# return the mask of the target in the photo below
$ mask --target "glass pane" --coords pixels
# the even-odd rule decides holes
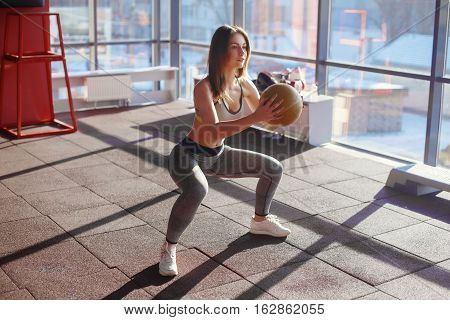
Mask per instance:
[[[90,48],[86,46],[87,47],[65,47],[66,60],[68,71],[69,72],[88,71],[90,63]],[[53,73],[64,73],[62,62],[54,62],[51,64]],[[61,52],[58,49],[57,52]]]
[[[180,81],[181,89],[180,96],[191,100],[194,82],[193,78],[198,75],[205,74],[207,71],[207,67],[208,49],[203,48],[199,48],[184,46],[180,46],[181,68]]]
[[[51,0],[50,12],[54,12],[59,13],[62,27],[63,37],[65,43],[76,42],[89,42],[89,25],[88,0]],[[51,18],[51,43],[59,43],[57,25],[55,20]]]
[[[450,36],[450,23],[448,26],[448,34],[449,38],[447,38],[447,43],[446,60],[446,74],[448,78],[450,75],[450,55],[448,51],[449,50]],[[448,7],[447,8],[449,16],[450,14],[450,8]]]
[[[256,79],[259,72],[265,71],[278,73],[288,68],[293,69],[299,67],[302,71],[303,77],[307,85],[315,83],[315,64],[309,64],[291,60],[271,58],[254,55],[252,55],[249,62],[249,67],[248,72],[251,79]]]
[[[440,138],[439,143],[438,166],[441,166],[450,169],[450,85],[445,83],[444,88],[444,100],[441,119]]]
[[[170,35],[170,1],[165,0],[167,1],[161,1],[160,6],[160,27],[161,25],[160,31],[160,35],[161,39],[169,39]]]
[[[429,82],[425,81],[338,68],[329,68],[328,75],[328,95],[334,96],[333,137],[335,141],[355,146],[364,149],[393,156],[401,157],[423,162],[426,130]]]
[[[254,50],[272,52],[288,55],[308,57],[314,58],[316,54],[317,32],[318,0],[274,0],[258,1],[246,0],[245,5],[245,27],[250,37]]]
[[[332,0],[329,52],[329,59],[349,63],[413,71],[430,74],[433,39],[433,31],[435,4],[435,0],[376,0],[370,1],[348,0]]]
[[[164,65],[169,66],[170,64],[170,55],[169,44],[167,43],[161,43],[160,48],[160,65]]]
[[[220,26],[224,24],[232,24],[232,7],[233,1],[213,0],[206,1],[204,0],[181,0],[181,31],[180,38],[183,40],[188,40],[209,43],[215,30]]]
[[[98,58],[100,69],[132,68],[149,67],[151,66],[151,44],[147,43],[142,44],[116,45],[98,45]]]
[[[152,33],[152,0],[139,0],[125,1],[103,0],[98,0],[97,15],[98,41],[111,41],[137,39],[151,39]]]

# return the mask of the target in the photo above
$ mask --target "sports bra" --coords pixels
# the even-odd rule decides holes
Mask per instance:
[[[223,98],[221,98],[215,102],[214,103],[214,104],[219,121],[225,121],[234,120],[242,118],[245,114],[243,106],[243,89],[241,84],[238,79],[238,83],[240,88],[241,93],[239,101],[239,109],[235,112],[230,111]],[[194,118],[200,123],[201,123],[203,122],[201,118],[197,113]]]

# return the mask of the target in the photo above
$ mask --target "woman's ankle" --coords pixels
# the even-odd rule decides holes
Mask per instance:
[[[165,245],[166,243],[168,247],[176,247],[177,245],[177,243],[172,242],[166,239],[165,240]]]
[[[259,215],[255,213],[254,217],[253,218],[256,222],[260,222],[265,220],[266,218],[266,216],[264,215]]]

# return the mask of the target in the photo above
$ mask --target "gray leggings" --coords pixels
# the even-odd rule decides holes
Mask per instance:
[[[193,152],[184,146],[177,144],[172,151],[169,158],[169,173],[174,181],[183,192],[175,202],[170,215],[166,237],[167,241],[171,243],[177,243],[181,235],[193,219],[198,208],[208,191],[208,183],[204,174],[222,177],[236,178],[247,177],[259,177],[256,192],[255,214],[263,216],[268,215],[273,196],[282,177],[283,167],[279,161],[267,155],[247,150],[237,149],[225,145],[217,155],[207,156]]]

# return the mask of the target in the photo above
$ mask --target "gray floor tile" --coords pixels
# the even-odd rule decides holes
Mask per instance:
[[[13,146],[15,145],[10,142],[9,143],[9,139],[2,136],[0,136],[0,149],[8,148],[9,147]]]
[[[202,204],[208,207],[213,208],[240,202],[252,200],[256,197],[254,192],[235,183],[226,181],[210,185],[208,193],[204,199],[203,198]]]
[[[105,165],[109,163],[108,161],[94,154],[88,154],[91,152],[87,151],[83,155],[65,158],[60,160],[49,163],[58,170],[70,169],[77,168],[93,166],[101,165]]]
[[[150,165],[146,164],[144,169],[140,169],[141,171],[139,172],[144,172],[144,174],[141,174],[143,177],[167,189],[168,190],[174,190],[178,189],[178,187],[175,183],[166,169],[162,167],[154,165]]]
[[[109,148],[123,146],[129,142],[118,137],[110,135],[105,133],[99,132],[88,132],[78,131],[78,132],[68,135],[63,136],[63,138],[72,142],[87,150],[92,151],[102,151]]]
[[[418,224],[376,236],[375,238],[409,252],[434,262],[439,262],[450,258],[450,233],[444,230],[425,223]]]
[[[293,300],[338,299],[351,299],[377,291],[373,287],[317,259],[313,258],[305,262],[302,262],[272,271],[266,272],[251,276],[247,279],[278,299]]]
[[[169,156],[176,143],[170,140],[163,136],[154,136],[139,142],[139,148],[144,148],[145,150],[152,151],[152,152],[148,152],[150,158],[154,151],[157,154],[165,156]],[[147,159],[145,160],[151,161],[151,158]]]
[[[169,192],[164,188],[148,180],[141,177],[134,178],[102,183],[88,186],[92,191],[111,202],[118,204],[124,208],[132,207],[139,204],[150,200],[154,198],[158,195],[164,194]]]
[[[130,228],[145,224],[143,221],[135,217],[121,208],[115,205],[106,205],[104,206],[79,210],[66,213],[53,214],[48,216],[65,230],[75,237],[80,237],[118,230]]]
[[[305,189],[314,187],[314,185],[295,178],[291,176],[284,174],[277,188],[277,193],[282,193],[292,191]],[[259,180],[258,178],[236,178],[231,180],[233,182],[255,191]]]
[[[35,300],[33,296],[30,294],[28,290],[24,289],[19,289],[21,290],[17,290],[3,293],[4,294],[0,294],[0,300]]]
[[[291,229],[291,233],[285,241],[309,253],[314,254],[342,245],[353,242],[365,240],[363,235],[348,228],[339,225],[333,222],[318,216],[307,218],[289,223],[286,223],[285,226]]]
[[[43,244],[50,245],[55,241],[67,240],[68,238],[64,231],[55,223],[47,217],[42,216],[33,218],[8,222],[0,224],[0,254],[10,253],[6,259],[8,260],[25,250],[38,250]],[[0,259],[0,266],[5,260],[5,256]]]
[[[365,234],[369,236],[373,236],[415,224],[420,223],[420,221],[387,209],[371,203],[362,204],[321,214],[321,216]]]
[[[68,169],[61,170],[62,173],[67,176],[78,184],[83,186],[88,185],[111,181],[128,179],[136,176],[128,171],[121,168],[113,164],[109,164],[105,165],[93,166],[88,167]]]
[[[207,211],[207,212],[196,214],[194,218],[180,238],[179,243],[180,243],[188,247],[198,246],[202,244],[214,241],[226,241],[230,239],[236,239],[245,234],[248,233],[248,228],[242,226],[229,219],[222,216],[213,211]],[[160,221],[153,224],[155,228],[165,234],[167,229],[167,221]]]
[[[84,187],[77,187],[66,189],[53,191],[37,193],[26,195],[24,196],[25,200],[42,213],[46,215],[55,214],[99,206],[110,204],[109,202]]]
[[[305,160],[315,164],[327,163],[331,162],[342,161],[353,159],[356,159],[353,157],[340,152],[335,151],[325,147],[315,147],[308,150],[303,151],[299,156],[300,156]]]
[[[16,195],[12,192],[4,185],[0,182],[0,199],[7,198],[15,197]]]
[[[251,219],[255,212],[255,200],[251,200],[253,201],[241,202],[234,204],[214,208],[214,210],[222,215],[247,227],[250,227],[250,223]],[[270,213],[278,216],[278,217],[282,223],[289,221],[297,220],[305,218],[310,216],[310,215],[302,211],[292,207],[284,204],[277,201],[272,201],[270,209]]]
[[[381,290],[399,299],[406,300],[423,300],[427,299],[438,300],[450,300],[450,261],[445,262],[437,265],[391,281],[376,287]]]
[[[364,177],[356,179],[334,183],[322,185],[322,187],[336,192],[357,200],[364,202],[371,201],[375,199],[381,199],[391,197],[399,194],[393,189],[387,187],[383,184]]]
[[[450,231],[450,215],[444,215],[436,219],[427,220],[426,223],[430,224],[443,229],[447,231]]]
[[[450,192],[447,192],[443,191],[439,193],[434,197],[444,200],[446,200],[450,201]]]
[[[446,215],[450,212],[450,202],[446,204],[433,197],[421,197],[403,194],[403,195],[391,197],[389,198],[376,200],[375,203],[386,208],[406,215],[419,220],[424,221]]]
[[[25,174],[34,173],[38,171],[45,171],[46,167],[45,163],[38,159],[33,157],[33,158],[25,160],[12,161],[4,162],[2,160],[2,164],[0,168],[0,180],[6,179],[11,177],[25,175]],[[1,150],[0,155],[1,157]]]
[[[167,161],[167,157],[139,147],[138,145],[133,144],[110,150],[98,154],[102,157],[108,160],[134,174],[140,176],[148,176],[150,180],[160,178],[166,171]],[[170,181],[172,180],[167,172],[167,176]],[[176,188],[175,184],[172,185]]]
[[[80,157],[84,155],[89,152],[87,150],[69,141],[63,139],[59,137],[55,139],[47,140],[41,140],[30,142],[25,144],[21,144],[20,147],[37,158],[47,163],[55,162],[71,158]]]
[[[379,182],[385,184],[388,178],[389,174],[390,173],[381,173],[383,174],[379,174],[374,176],[369,176],[369,179],[371,179]]]
[[[109,232],[80,238],[79,242],[98,258],[111,268],[125,264],[127,265],[146,261],[150,264],[159,262],[160,248],[165,239],[165,235],[149,226],[146,225],[127,229]],[[183,247],[179,246],[178,250]]]
[[[18,220],[40,216],[41,214],[20,197],[12,197],[8,198],[0,198],[0,224],[6,222]]]
[[[245,277],[254,274],[270,270],[274,270],[283,266],[310,259],[312,256],[284,242],[284,239],[280,239],[267,236],[247,234],[236,239],[221,241],[210,242],[198,245],[199,249],[215,261],[227,267],[233,271]]]
[[[9,147],[0,149],[0,151],[2,162],[8,162],[27,161],[25,160],[31,161],[36,160],[36,158],[28,152],[17,146],[11,146]]]
[[[169,114],[164,110],[157,108],[154,106],[149,106],[144,108],[138,109],[132,109],[128,111],[122,112],[117,116],[131,122],[138,124],[143,124],[148,122],[152,122],[158,120],[163,120],[168,118],[172,118],[173,116]],[[172,105],[168,106],[172,108]]]
[[[19,289],[17,287],[12,281],[4,272],[1,268],[0,271],[0,294],[3,293]]]
[[[133,284],[130,281],[123,273],[116,269],[111,269],[75,278],[69,278],[63,281],[59,280],[41,282],[37,282],[29,286],[29,290],[37,299],[42,300],[68,299],[73,300],[98,300],[106,298],[113,299],[127,299],[129,295],[134,294],[136,298],[138,295],[142,299],[150,299],[151,297]]]
[[[132,212],[137,217],[146,222],[150,225],[160,225],[159,222],[163,221],[167,224],[173,206],[180,194],[175,192],[171,192],[169,193],[163,194],[155,197],[136,206],[127,208],[127,211]],[[200,205],[196,213],[208,212],[211,210],[203,205]]]
[[[361,297],[355,300],[397,300],[397,299],[381,291],[377,291],[377,292]]]
[[[356,205],[361,202],[320,187],[313,188],[302,190],[279,194],[275,195],[274,199],[312,215],[323,213],[328,211],[335,210]]]
[[[307,182],[316,185],[321,185],[326,184],[358,178],[358,176],[348,172],[329,166],[325,164],[318,164],[284,171],[285,174]]]
[[[3,183],[16,194],[19,195],[56,190],[70,188],[78,186],[75,182],[70,179],[56,170],[52,169],[41,172],[27,174],[13,177],[3,180]]]
[[[285,170],[290,170],[296,168],[304,167],[313,165],[318,163],[318,161],[316,160],[309,160],[304,157],[302,153],[300,153],[300,154],[292,156],[288,156],[285,158],[280,160]]]
[[[368,241],[352,243],[322,252],[316,255],[318,258],[347,273],[372,285],[377,285],[410,273],[430,266],[431,264],[417,257],[375,240],[368,240]]]
[[[368,159],[353,159],[349,160],[343,161],[338,161],[328,162],[329,165],[351,173],[366,177],[379,175],[390,172],[393,167],[384,164]]]
[[[217,287],[190,294],[186,294],[181,300],[251,300],[273,300],[274,298],[270,295],[266,293],[262,290],[246,280],[238,280],[238,281],[227,284]]]
[[[124,273],[134,280],[146,291],[152,295],[156,299],[180,299],[186,295],[213,288],[242,279],[236,274],[215,262],[195,249],[185,250],[177,254],[177,260],[179,275],[176,277],[163,277],[158,274],[158,264],[143,266],[137,273],[129,274],[129,270]]]
[[[70,240],[59,243],[43,248],[32,253],[18,258],[5,264],[2,267],[9,277],[18,284],[19,288],[25,287],[29,288],[30,284],[38,282],[50,284],[55,281],[62,282],[66,281],[71,278],[80,277],[84,275],[106,270],[108,268],[102,263],[86,249],[74,240]]]

